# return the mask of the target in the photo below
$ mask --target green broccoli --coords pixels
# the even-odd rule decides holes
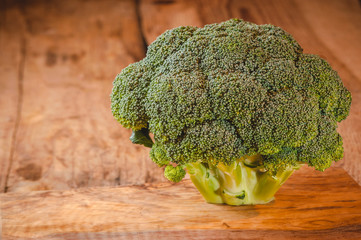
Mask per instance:
[[[164,170],[164,176],[169,180],[174,182],[178,182],[182,180],[186,174],[185,170],[180,166],[173,167],[172,165],[167,165]]]
[[[349,91],[344,87],[340,78],[327,62],[316,55],[304,54],[302,49],[292,36],[280,28],[272,25],[258,25],[238,19],[233,19],[222,23],[207,25],[202,28],[192,27],[180,27],[166,31],[151,44],[144,59],[130,65],[121,71],[114,80],[111,98],[113,115],[123,126],[133,130],[132,142],[151,147],[150,158],[161,167],[165,167],[165,176],[172,181],[178,182],[184,177],[186,169],[192,181],[206,200],[211,203],[223,203],[234,205],[267,203],[272,200],[274,195],[279,188],[296,169],[305,164],[322,171],[343,157],[342,139],[336,130],[337,123],[345,119],[349,113],[351,98]],[[149,135],[150,131],[154,136],[154,144]]]

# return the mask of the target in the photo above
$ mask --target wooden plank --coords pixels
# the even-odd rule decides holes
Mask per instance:
[[[361,59],[358,54],[361,50],[361,47],[359,43],[361,38],[361,5],[359,1],[355,0],[340,1],[332,0],[327,4],[322,1],[310,1],[305,5],[302,0],[296,0],[297,6],[303,13],[305,20],[309,23],[308,25],[312,30],[313,32],[326,48],[331,51],[335,58],[342,62],[344,68],[348,69],[356,78],[350,81],[361,81],[361,67],[357,67],[361,65]]]
[[[22,87],[23,67],[25,55],[24,50],[24,38],[21,31],[17,31],[24,28],[24,23],[20,17],[21,15],[19,9],[12,9],[6,12],[4,8],[0,8],[0,127],[0,192],[5,191],[5,188],[9,169],[10,169],[14,151],[17,129],[21,113],[21,95]]]
[[[361,239],[361,187],[341,168],[330,168],[323,173],[305,167],[295,173],[282,187],[276,195],[276,200],[267,205],[245,206],[231,206],[206,204],[189,180],[184,180],[178,184],[165,183],[118,187],[88,188],[66,191],[41,191],[25,193],[9,193],[0,195],[3,224],[3,239],[152,239],[252,239]]]
[[[51,1],[14,2],[6,11],[20,8],[22,14],[9,19],[8,23],[18,16],[26,25],[26,30],[18,29],[25,36],[27,57],[25,63],[23,85],[23,105],[14,152],[13,162],[8,181],[8,191],[20,191],[54,189],[64,189],[99,185],[140,184],[152,181],[163,181],[162,170],[149,160],[148,149],[134,145],[129,141],[130,131],[123,128],[113,119],[110,109],[110,94],[114,77],[125,66],[144,57],[145,51],[138,25],[135,5],[134,1],[66,1]],[[17,91],[12,87],[10,94]],[[7,82],[12,79],[3,79]],[[10,42],[11,38],[4,41]]]
[[[147,42],[151,43],[160,34],[168,29],[183,25],[191,25],[200,27],[206,24],[224,21],[233,18],[240,18],[260,24],[270,23],[281,27],[293,35],[303,48],[304,52],[318,54],[327,60],[340,75],[346,86],[352,92],[353,100],[349,118],[340,124],[339,131],[344,140],[345,158],[336,165],[344,167],[357,182],[361,184],[361,130],[361,82],[360,58],[361,46],[358,42],[361,42],[361,12],[360,6],[356,0],[337,1],[336,0],[325,2],[321,0],[310,1],[296,0],[280,0],[266,1],[262,0],[228,1],[219,1],[215,0],[209,1],[202,0],[198,1],[159,1],[143,0],[141,4],[142,28]]]
[[[139,7],[140,9],[140,16],[143,34],[148,45],[153,42],[156,38],[166,30],[180,26],[195,26],[200,27],[204,24],[202,20],[199,15],[198,10],[196,7],[196,1],[173,1],[175,0],[167,1],[162,1],[142,0]]]

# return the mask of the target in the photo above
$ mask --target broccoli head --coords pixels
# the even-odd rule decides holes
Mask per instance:
[[[145,58],[124,68],[115,78],[111,95],[111,108],[114,116],[124,127],[133,129],[132,142],[151,147],[150,158],[160,166],[165,166],[165,176],[170,180],[179,181],[184,177],[186,168],[195,184],[207,201],[215,203],[227,203],[231,205],[265,203],[271,200],[275,192],[294,170],[305,164],[322,171],[343,157],[342,139],[336,130],[337,123],[346,118],[349,112],[351,101],[351,96],[338,75],[326,61],[315,55],[304,54],[302,49],[292,36],[280,28],[272,25],[258,25],[238,19],[233,19],[222,23],[207,25],[201,28],[187,26],[171,29],[159,36],[148,48]],[[154,137],[154,142],[149,136],[150,131]]]

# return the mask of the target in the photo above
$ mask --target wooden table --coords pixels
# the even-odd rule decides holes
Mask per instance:
[[[276,195],[276,200],[267,205],[245,206],[234,206],[207,204],[188,179],[177,184],[167,183],[152,184],[106,188],[87,188],[65,191],[35,191],[27,193],[10,193],[1,195],[1,205],[3,220],[3,239],[163,239],[314,239],[361,239],[361,187],[355,182],[340,168],[331,168],[324,173],[316,172],[308,168],[304,168],[294,174],[282,187]]]
[[[0,188],[2,204],[3,228],[5,239],[28,239],[110,239],[114,235],[125,239],[170,238],[218,239],[222,237],[233,239],[277,238],[284,239],[308,237],[334,239],[338,238],[360,239],[360,188],[350,177],[361,185],[361,9],[358,0],[218,0],[179,1],[165,0],[47,1],[43,0],[25,1],[3,0],[0,4]],[[265,206],[235,208],[205,204],[187,181],[174,186],[166,182],[160,169],[150,162],[148,149],[129,143],[130,131],[122,128],[111,116],[109,95],[115,75],[128,64],[140,60],[145,56],[146,48],[156,37],[167,29],[183,25],[201,26],[205,24],[223,21],[235,17],[261,24],[270,23],[281,27],[293,35],[307,53],[319,54],[337,70],[347,88],[352,92],[353,100],[350,116],[338,126],[344,140],[345,158],[323,175],[306,170],[297,173],[280,191],[276,202]],[[135,201],[126,194],[141,194]],[[165,208],[159,206],[164,199]],[[40,192],[28,192],[34,190],[44,190]]]

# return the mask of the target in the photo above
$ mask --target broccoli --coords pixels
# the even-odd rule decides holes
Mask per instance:
[[[342,137],[337,133],[337,123],[345,119],[348,115],[351,103],[351,94],[344,86],[339,76],[326,61],[315,55],[304,54],[302,49],[292,36],[280,28],[272,25],[258,25],[238,19],[232,19],[223,23],[207,25],[202,28],[188,26],[171,29],[159,36],[148,48],[145,58],[124,68],[115,78],[111,95],[111,108],[115,119],[125,127],[133,129],[132,142],[151,148],[150,157],[159,167],[165,167],[165,177],[178,183],[185,175],[185,169],[195,185],[208,203],[223,203],[231,205],[256,204],[268,203],[273,199],[276,192],[292,173],[303,165],[308,165],[322,171],[343,157]],[[154,138],[149,137],[149,133],[153,134]]]

